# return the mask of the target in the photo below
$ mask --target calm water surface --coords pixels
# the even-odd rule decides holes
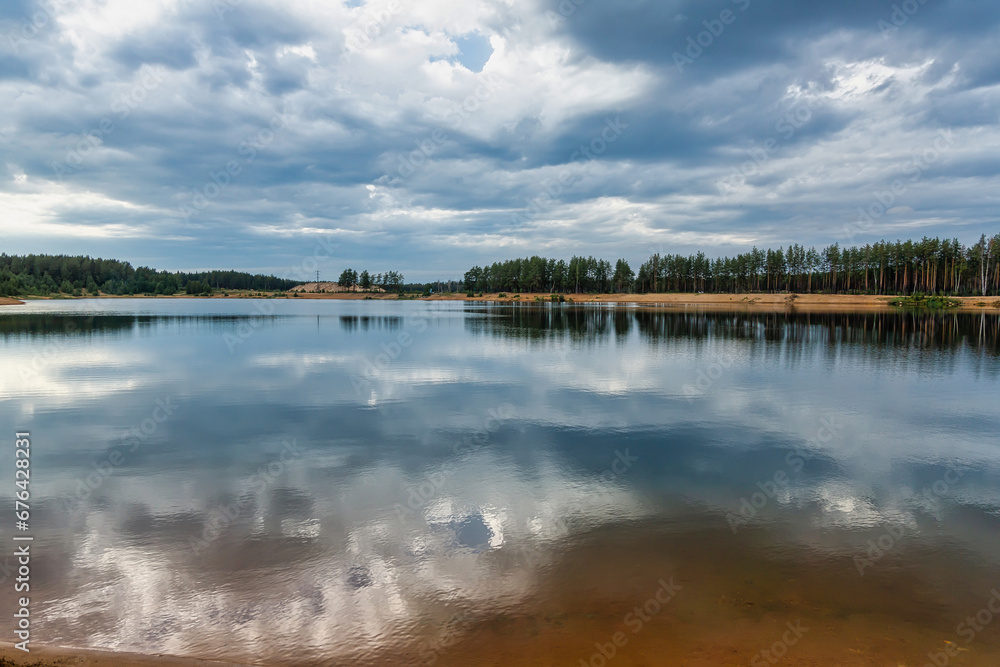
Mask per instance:
[[[12,445],[14,430],[31,430],[34,515],[33,640],[49,644],[198,656],[269,664],[604,665],[839,664],[850,665],[999,664],[1000,591],[1000,320],[996,314],[764,313],[546,305],[525,307],[448,302],[181,300],[41,301],[0,310],[0,420]],[[4,508],[13,505],[11,482],[0,486]],[[10,581],[0,587],[5,610],[13,605]]]

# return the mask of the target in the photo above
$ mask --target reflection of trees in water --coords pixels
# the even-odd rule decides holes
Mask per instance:
[[[635,330],[649,343],[677,340],[736,340],[799,343],[856,344],[897,349],[942,350],[976,349],[1000,354],[1000,315],[989,313],[923,313],[903,311],[818,313],[792,311],[776,312],[700,312],[600,306],[551,306],[547,305],[483,306],[466,305],[465,329],[472,333],[512,339],[537,340],[565,340],[600,343],[612,336],[622,340]],[[256,314],[189,316],[125,315],[19,314],[0,317],[0,336],[67,336],[119,334],[168,327],[228,331],[244,322],[260,323],[286,316]],[[402,330],[403,316],[352,316],[340,316],[340,325],[345,331]]]
[[[249,315],[170,316],[122,315],[104,315],[94,316],[37,314],[19,315],[0,317],[0,337],[33,336],[53,337],[124,334],[149,331],[159,328],[174,327],[231,331],[236,325],[251,321],[255,323],[276,319],[281,316],[255,314]]]
[[[575,342],[598,342],[612,335],[621,339],[629,334],[634,323],[634,315],[621,308],[520,306],[516,307],[494,307],[466,309],[467,314],[472,316],[465,318],[465,327],[469,332],[493,335],[500,337],[536,340],[562,340],[567,338]]]
[[[862,345],[880,348],[951,351],[971,349],[1000,353],[1000,315],[984,313],[921,313],[905,311],[816,313],[791,311],[777,312],[703,312],[660,310],[643,308],[565,307],[524,305],[468,308],[466,313],[486,316],[466,318],[466,329],[472,333],[527,340],[547,340],[567,336],[573,340],[597,340],[611,336],[625,337],[635,328],[644,340],[653,344],[674,340],[733,340],[779,342],[790,344]]]
[[[174,327],[230,330],[242,323],[250,323],[255,329],[263,322],[289,316],[249,313],[247,314],[192,316],[186,315],[102,315],[92,316],[68,314],[16,314],[6,317],[0,317],[0,337],[24,335],[41,336],[60,336],[110,334],[151,330],[158,327]],[[402,328],[404,318],[399,316],[354,316],[339,316],[340,325],[344,331],[397,330]]]
[[[403,324],[403,317],[395,316],[344,315],[339,317],[341,328],[346,332],[377,330],[387,330],[391,331],[401,329]]]

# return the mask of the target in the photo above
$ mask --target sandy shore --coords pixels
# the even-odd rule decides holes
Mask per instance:
[[[883,309],[891,308],[889,302],[898,297],[869,295],[784,294],[715,294],[661,293],[657,294],[563,294],[567,302],[578,303],[606,303],[635,304],[653,306],[695,306],[713,308],[749,307],[771,310],[789,308],[821,310],[870,308]],[[420,301],[458,301],[524,303],[551,302],[551,293],[526,293],[517,295],[510,293],[490,293],[475,297],[455,293],[422,297]],[[299,293],[299,298],[322,299],[364,299],[367,295],[374,299],[396,300],[396,295],[352,293]],[[955,297],[964,304],[959,309],[1000,311],[1000,300],[996,297]]]
[[[23,304],[24,302],[16,299],[5,297],[0,297],[0,305],[16,305]]]
[[[567,303],[613,303],[672,307],[695,306],[717,309],[726,309],[734,307],[769,310],[790,308],[814,310],[861,309],[888,309],[890,301],[897,297],[870,295],[785,294],[712,294],[662,293],[658,294],[564,294]],[[551,302],[551,293],[530,293],[518,294],[490,293],[471,298],[461,292],[423,297],[406,297],[422,301],[461,301],[515,303]],[[298,292],[297,299],[372,300],[399,300],[397,294],[351,292],[329,293]],[[1000,298],[992,297],[952,297],[962,302],[961,310],[1000,311]],[[227,296],[198,297],[185,295],[124,297],[103,295],[96,298],[137,298],[170,299],[194,298],[198,299],[255,298],[248,294],[231,293]],[[0,298],[0,305],[11,305],[25,303],[16,299]],[[277,298],[292,298],[280,294]]]

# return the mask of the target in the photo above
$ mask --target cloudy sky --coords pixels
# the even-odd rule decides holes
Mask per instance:
[[[652,251],[721,254],[794,242],[822,244],[945,235],[969,242],[998,229],[996,201],[1000,192],[1000,9],[994,1],[944,0],[805,2],[750,0],[481,0],[477,1],[315,0],[0,0],[0,249],[9,253],[46,252],[112,256],[165,269],[237,268],[295,276],[316,257],[325,278],[346,267],[402,270],[409,280],[459,277],[470,265],[518,256],[591,254],[640,262]]]

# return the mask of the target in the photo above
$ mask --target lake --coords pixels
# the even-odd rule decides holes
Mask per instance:
[[[1000,315],[972,313],[736,311],[559,304],[519,305],[410,301],[111,299],[32,302],[0,309],[0,419],[13,452],[14,431],[31,431],[33,642],[279,664],[368,665],[997,665],[1000,661],[1000,434]],[[14,604],[8,557],[2,587],[5,610]],[[13,507],[13,477],[7,474],[0,500]]]

